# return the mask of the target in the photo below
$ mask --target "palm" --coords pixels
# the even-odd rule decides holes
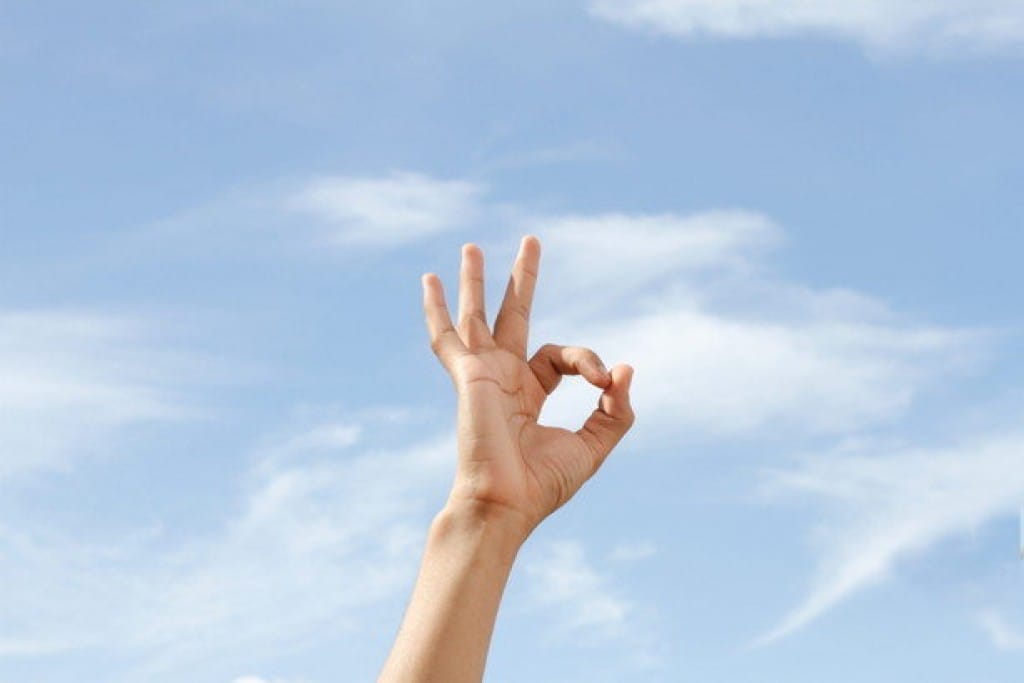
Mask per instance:
[[[490,490],[487,495],[502,503],[519,508],[526,507],[534,516],[544,510],[552,510],[566,501],[590,474],[593,461],[586,444],[578,434],[565,429],[541,426],[536,421],[547,394],[526,362],[503,348],[465,358],[459,370],[460,401],[466,402],[471,419],[460,421],[460,459],[471,477],[488,480]]]
[[[483,311],[483,265],[481,252],[471,245],[464,249],[460,286],[459,328],[452,326],[438,278],[425,276],[425,308],[433,346],[451,375],[459,395],[459,463],[453,495],[513,508],[535,523],[568,500],[593,473],[633,421],[627,393],[632,368],[623,365],[607,373],[596,354],[583,348],[545,345],[527,362],[525,355],[529,311],[539,258],[539,246],[534,238],[525,239],[492,334]],[[565,374],[582,374],[591,383],[604,389],[600,406],[578,431],[540,425],[537,420],[545,400]]]

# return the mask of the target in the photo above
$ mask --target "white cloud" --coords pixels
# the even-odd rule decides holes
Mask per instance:
[[[381,427],[368,417],[363,423],[325,422],[279,437],[257,449],[236,511],[217,532],[170,547],[159,534],[135,538],[115,547],[100,547],[33,529],[0,529],[0,581],[10,596],[0,606],[0,656],[29,657],[78,650],[101,652],[115,646],[118,656],[137,660],[123,680],[177,680],[198,661],[210,666],[255,652],[275,654],[361,632],[382,606],[404,602],[415,573],[429,519],[443,501],[456,458],[455,436],[449,432],[395,449],[377,448],[361,440]],[[533,607],[550,615],[554,637],[580,645],[627,644],[630,666],[651,667],[657,660],[652,633],[643,609],[623,596],[586,557],[581,543],[560,541],[528,550],[523,562]],[[623,546],[631,555],[646,554],[648,549]]]
[[[218,531],[171,546],[159,534],[130,539],[117,546],[97,546],[35,528],[13,530],[0,525],[0,580],[8,597],[0,607],[0,656],[29,656],[71,650],[103,651],[116,644],[118,654],[141,662],[129,679],[171,680],[195,663],[263,652],[278,652],[359,630],[368,609],[405,596],[417,566],[427,523],[440,502],[457,453],[453,435],[446,434],[396,449],[380,449],[359,442],[364,425],[327,421],[263,446],[255,455],[238,509]]]
[[[821,35],[858,42],[871,50],[896,51],[910,49],[959,49],[982,50],[1017,45],[1024,41],[1024,4],[1016,0],[863,0],[855,2],[834,0],[591,0],[590,9],[594,16],[620,25],[682,37],[710,36],[730,39],[787,37],[805,35]]]
[[[459,180],[440,180],[419,174],[404,172],[381,178],[325,177],[313,179],[286,199],[285,206],[289,209],[311,216],[325,226],[327,238],[334,243],[379,246],[392,246],[413,242],[466,224],[478,214],[482,187],[476,183]]]
[[[751,256],[778,242],[782,233],[768,218],[758,213],[738,210],[720,210],[683,215],[669,213],[649,215],[610,214],[558,216],[534,220],[530,228],[543,236],[545,255],[545,279],[556,276],[559,296],[573,299],[574,306],[607,305],[610,297],[635,294],[652,285],[664,285],[667,277],[748,267]]]
[[[607,578],[603,576],[587,561],[582,544],[575,541],[552,541],[536,552],[534,561],[526,563],[526,572],[531,580],[533,600],[539,605],[553,609],[557,615],[554,620],[556,635],[573,639],[581,638],[601,642],[614,640],[621,635],[634,608],[631,602],[616,594],[611,588]]]
[[[996,610],[982,610],[977,616],[977,621],[979,625],[989,637],[997,649],[1010,651],[1019,650],[1024,650],[1024,632],[1018,628],[1009,624]]]
[[[445,180],[414,172],[397,172],[381,176],[320,175],[297,181],[281,181],[264,186],[237,188],[214,200],[156,222],[119,241],[117,248],[158,249],[162,255],[177,254],[194,258],[215,256],[220,260],[241,257],[273,257],[307,254],[326,245],[336,249],[389,249],[411,244],[467,226],[485,210],[483,199],[486,189],[482,184],[467,180]]]
[[[64,649],[62,645],[41,639],[14,639],[0,638],[0,659],[7,658],[29,656],[40,656],[50,654]]]
[[[839,433],[892,420],[905,413],[922,387],[940,377],[969,368],[981,354],[982,337],[975,332],[911,323],[888,311],[882,303],[846,290],[804,289],[774,278],[764,267],[764,248],[779,241],[780,231],[765,217],[748,212],[721,211],[692,215],[604,215],[537,220],[534,225],[546,245],[532,343],[550,342],[591,346],[609,362],[630,362],[636,366],[635,403],[644,434],[701,437],[763,433]],[[578,383],[555,395],[545,409],[544,420],[569,425],[582,418],[578,405],[591,406],[583,395],[589,388]]]
[[[841,433],[897,418],[907,410],[922,387],[974,358],[979,340],[969,331],[909,323],[877,301],[846,291],[796,287],[773,276],[763,260],[766,249],[780,241],[781,231],[765,216],[740,210],[694,214],[563,216],[534,222],[546,245],[536,327],[547,341],[592,345],[608,359],[637,365],[636,400],[643,435],[698,436]],[[450,433],[387,451],[360,443],[369,430],[357,422],[325,422],[259,448],[236,511],[218,532],[170,549],[150,538],[110,549],[0,526],[0,581],[13,597],[0,606],[0,652],[25,655],[118,643],[146,658],[147,673],[172,671],[207,655],[315,639],[333,629],[358,628],[363,610],[403,595],[414,571],[426,521],[441,498],[456,446]],[[0,420],[0,429],[24,439],[65,433],[64,443],[90,439],[90,429],[110,429],[177,414],[167,363],[130,328],[88,317],[0,317],[0,369],[24,380],[0,388],[0,403],[36,421],[28,431]],[[892,529],[872,516],[874,497],[897,500],[907,491],[885,488],[894,474],[914,483],[909,469],[857,481],[860,459],[847,472],[807,469],[775,479],[779,491],[811,490],[849,480],[855,493],[847,508],[857,548],[827,547],[821,577],[808,599],[770,637],[789,633],[883,573],[901,556],[1000,512],[982,501],[980,480],[969,500],[953,497],[934,507],[889,505],[911,521]],[[531,566],[536,602],[559,613],[562,632],[605,638],[631,627],[636,610],[586,559],[581,545],[553,544],[548,557]],[[579,399],[572,386],[544,416],[565,417]],[[72,452],[37,446],[36,461],[58,467]],[[998,506],[1023,491],[1004,476]],[[1010,461],[987,456],[980,461],[991,475]],[[825,489],[820,494],[844,504],[844,489]],[[941,472],[928,480],[941,490],[953,487]],[[929,494],[908,484],[910,494]]]
[[[529,593],[527,598],[532,607],[545,613],[548,626],[547,636],[561,647],[567,644],[577,647],[606,649],[613,648],[626,656],[620,663],[632,670],[657,668],[662,662],[660,639],[653,624],[655,616],[651,609],[627,597],[623,592],[622,583],[590,561],[582,542],[575,540],[554,540],[529,548],[523,563]]]
[[[612,215],[557,217],[533,223],[545,244],[534,341],[591,345],[609,362],[631,362],[637,369],[633,395],[641,429],[635,438],[673,443],[696,439],[784,437],[792,445],[809,436],[840,436],[893,423],[909,412],[919,394],[930,385],[973,370],[987,357],[988,333],[913,322],[890,310],[885,303],[849,290],[800,287],[777,277],[765,259],[767,249],[780,242],[781,232],[767,217],[742,211],[721,211],[693,215]],[[818,577],[805,600],[761,641],[766,643],[794,632],[858,589],[880,579],[903,557],[924,550],[948,535],[968,531],[1015,506],[1024,496],[1024,478],[1008,475],[1024,439],[979,439],[945,450],[889,452],[884,458],[855,457],[846,451],[771,478],[776,492],[812,491],[841,508],[822,543],[822,561]],[[579,423],[592,406],[593,389],[577,381],[551,398],[542,420],[567,426]]]
[[[771,472],[766,479],[766,493],[780,497],[809,496],[822,502],[827,507],[815,536],[821,557],[817,576],[804,600],[758,641],[769,643],[795,632],[857,591],[885,578],[901,560],[923,553],[945,538],[970,533],[999,516],[1013,515],[1024,496],[1024,468],[1019,467],[1024,448],[1024,435],[1010,433],[1002,435],[982,435],[940,448],[895,448],[867,443],[806,459],[794,468]]]
[[[345,423],[316,426],[304,434],[283,440],[280,450],[265,449],[251,471],[247,497],[241,511],[215,539],[188,549],[182,566],[166,568],[167,584],[141,630],[145,642],[157,646],[167,666],[218,649],[276,646],[322,638],[327,633],[358,628],[361,609],[402,595],[414,574],[427,522],[438,503],[456,454],[453,435],[444,435],[392,451],[357,445],[352,436],[361,430]]]
[[[0,312],[0,455],[0,479],[35,469],[65,469],[76,459],[103,447],[105,438],[130,425],[181,417],[187,413],[177,392],[189,362],[184,357],[159,347],[141,326],[103,316],[46,311]]]
[[[657,552],[657,547],[653,542],[647,541],[634,541],[632,542],[622,542],[616,545],[608,554],[608,560],[612,562],[624,564],[630,564],[653,557]]]

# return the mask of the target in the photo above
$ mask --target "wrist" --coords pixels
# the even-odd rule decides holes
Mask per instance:
[[[510,565],[532,529],[525,515],[509,507],[474,500],[450,498],[434,519],[430,531],[431,538],[438,540],[459,540],[484,548],[487,556]]]

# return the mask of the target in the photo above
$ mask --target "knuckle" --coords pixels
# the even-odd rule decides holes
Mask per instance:
[[[522,301],[518,301],[512,305],[511,310],[512,313],[520,317],[524,320],[529,320],[530,307]]]
[[[626,409],[623,419],[627,429],[631,427],[635,423],[636,415],[633,409],[630,407]]]
[[[461,316],[460,323],[460,327],[464,327],[473,321],[483,322],[486,326],[487,320],[485,313],[481,310],[474,310],[468,312]]]
[[[591,360],[597,357],[597,355],[591,348],[580,346],[567,347],[566,353],[571,356],[575,360]]]

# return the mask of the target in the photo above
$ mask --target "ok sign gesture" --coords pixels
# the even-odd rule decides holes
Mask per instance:
[[[588,348],[544,344],[528,361],[526,355],[530,312],[540,261],[540,240],[529,236],[523,238],[493,330],[489,327],[484,304],[484,264],[482,251],[472,243],[463,246],[460,273],[458,324],[452,324],[440,278],[434,274],[423,275],[423,305],[432,348],[451,377],[458,395],[458,463],[450,500],[473,503],[520,519],[527,533],[570,498],[592,476],[635,421],[628,394],[634,369],[626,364],[607,370],[598,355]],[[556,389],[563,375],[580,375],[602,391],[598,406],[579,430],[540,425],[537,420],[546,398]]]

